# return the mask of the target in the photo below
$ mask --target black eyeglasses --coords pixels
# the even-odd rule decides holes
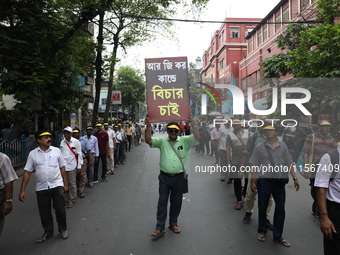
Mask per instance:
[[[171,133],[177,133],[180,131],[176,129],[168,129],[168,132]]]

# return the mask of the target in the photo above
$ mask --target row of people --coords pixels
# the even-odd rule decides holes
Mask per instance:
[[[36,186],[36,192],[40,217],[44,232],[42,236],[37,239],[37,243],[41,243],[53,236],[54,232],[53,219],[51,210],[52,204],[55,211],[58,224],[58,230],[62,239],[66,239],[70,236],[67,230],[66,215],[66,208],[72,208],[76,203],[77,196],[81,198],[85,197],[84,190],[86,182],[91,189],[94,183],[98,182],[98,174],[99,160],[102,160],[102,170],[101,177],[103,182],[107,182],[106,175],[108,171],[106,163],[107,158],[112,162],[112,168],[118,161],[125,164],[125,146],[127,141],[126,132],[129,128],[123,128],[121,123],[114,126],[114,131],[110,129],[108,123],[100,124],[99,122],[96,126],[96,131],[93,135],[93,128],[89,126],[86,130],[87,134],[81,137],[80,130],[77,128],[73,129],[68,126],[64,128],[63,133],[64,137],[60,144],[60,149],[56,147],[52,146],[52,134],[48,131],[37,131],[34,136],[39,146],[29,153],[25,167],[19,197],[20,202],[26,202],[26,187],[30,179],[32,173],[35,172]],[[13,182],[18,178],[11,164],[10,160],[6,155],[1,153],[0,158],[0,204],[2,211],[0,218],[0,236],[2,231],[5,216],[12,211],[13,187]],[[109,145],[111,139],[113,146]],[[112,151],[117,152],[114,156]]]

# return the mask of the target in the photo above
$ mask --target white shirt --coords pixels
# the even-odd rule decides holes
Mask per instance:
[[[15,171],[12,166],[10,158],[5,154],[4,153],[0,153],[0,189],[4,189],[6,183],[8,183],[18,179],[18,178]]]
[[[81,165],[83,164],[83,160],[81,146],[80,141],[73,137],[71,137],[69,144],[68,142],[69,145],[78,156],[78,163],[77,165],[77,160],[75,155],[74,154],[70,149],[67,144],[67,140],[65,138],[61,141],[60,145],[60,149],[66,163],[65,167],[66,171],[71,171],[76,169],[81,169]]]
[[[330,157],[328,153],[325,153],[321,158],[319,164],[321,165],[316,173],[314,186],[317,187],[325,188],[327,189],[326,198],[330,201],[337,202],[335,203],[340,203],[340,166],[339,162],[337,165],[332,166]],[[332,171],[337,171],[337,173],[332,181],[330,181],[331,175],[332,175]],[[340,152],[340,146],[337,147],[338,152]],[[337,161],[340,162],[340,159]]]
[[[60,169],[62,167],[66,164],[64,159],[59,148],[52,146],[51,145],[46,152],[42,150],[38,147],[30,152],[28,156],[26,164],[24,170],[31,172],[35,171],[36,183],[36,191],[46,190],[61,186],[62,188],[64,185],[63,180]]]
[[[220,150],[226,150],[226,137],[227,137],[229,133],[233,132],[233,127],[227,128],[226,128],[225,125],[224,125],[220,127],[218,131],[217,138],[220,139]]]
[[[122,140],[121,134],[118,130],[117,132],[115,132],[116,143],[120,143]]]
[[[112,139],[115,139],[115,135],[114,131],[110,128],[107,129],[109,130],[103,130],[108,133],[109,139],[109,147],[112,148],[114,147],[114,140]]]

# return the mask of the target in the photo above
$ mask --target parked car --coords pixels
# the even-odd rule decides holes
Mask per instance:
[[[300,142],[300,145],[298,142],[295,137],[296,130],[295,126],[284,127],[282,137],[282,141],[286,144],[291,155],[294,157],[294,152],[299,154],[302,149],[304,141],[304,140]],[[300,124],[300,129],[305,133],[305,137],[310,134],[317,132],[317,125],[315,124]],[[292,159],[295,160],[294,158]]]

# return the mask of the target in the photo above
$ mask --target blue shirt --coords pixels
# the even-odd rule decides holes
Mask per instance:
[[[84,159],[87,155],[87,152],[92,149],[91,148],[89,141],[83,137],[82,136],[79,140],[81,144],[82,156]]]
[[[91,153],[95,154],[95,157],[99,157],[99,154],[98,141],[96,137],[92,135],[89,138],[86,134],[85,136],[81,137],[84,138],[89,142],[91,149]]]

